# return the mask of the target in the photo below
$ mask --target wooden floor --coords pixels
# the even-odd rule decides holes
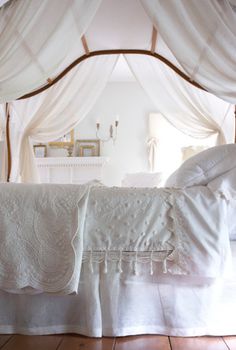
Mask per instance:
[[[0,349],[3,350],[79,350],[236,350],[236,337],[205,337],[183,338],[177,337],[155,336],[150,335],[142,336],[135,336],[115,338],[103,338],[99,339],[95,338],[91,338],[75,335],[60,335],[38,336],[10,335],[0,335]]]

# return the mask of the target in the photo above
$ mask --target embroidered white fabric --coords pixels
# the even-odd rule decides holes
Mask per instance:
[[[34,295],[20,295],[0,292],[0,333],[5,334],[9,333],[34,334],[77,333],[92,337],[111,336],[124,336],[142,334],[162,334],[174,336],[229,335],[236,334],[236,272],[232,279],[223,281],[223,285],[217,281],[210,284],[199,277],[194,279],[190,276],[168,276],[160,276],[157,262],[154,266],[154,274],[150,276],[148,264],[139,264],[139,276],[129,274],[129,263],[125,262],[122,264],[123,274],[118,273],[116,263],[111,263],[108,273],[104,274],[102,264],[94,264],[94,273],[90,273],[90,267],[86,262],[82,266],[78,295],[49,295],[45,293]],[[236,242],[231,242],[232,251],[234,258],[234,271],[236,271]]]
[[[232,143],[213,147],[201,152],[190,158],[185,161],[166,181],[165,186],[169,187],[182,188],[189,187],[197,185],[206,185],[215,178],[219,176],[224,176],[224,174],[235,167],[236,167],[236,156],[235,158],[236,144]]]
[[[228,232],[226,222],[226,202],[224,198],[218,198],[205,186],[194,187],[181,190],[164,188],[108,188],[104,186],[95,186],[91,187],[84,185],[43,185],[1,184],[0,189],[1,208],[0,213],[0,250],[1,254],[0,269],[0,289],[15,292],[32,293],[32,289],[37,291],[64,294],[76,293],[79,284],[81,264],[86,265],[91,273],[102,263],[103,272],[107,273],[116,264],[118,273],[122,274],[124,263],[128,263],[129,274],[138,275],[141,265],[148,264],[149,274],[153,275],[153,268],[161,262],[162,270],[167,276],[180,275],[198,276],[204,278],[215,278],[224,276],[230,258]]]
[[[163,262],[163,267],[162,271],[166,274],[166,260],[169,254],[171,254],[172,250],[165,250],[167,251],[149,252],[129,252],[119,251],[121,252],[113,251],[96,251],[84,252],[82,260],[83,264],[88,265],[90,272],[94,273],[94,264],[99,264],[103,263],[104,265],[103,272],[106,273],[108,272],[108,262],[109,266],[113,263],[117,263],[117,270],[119,273],[123,273],[123,263],[131,263],[131,271],[128,272],[137,275],[139,274],[139,264],[149,264],[150,268],[150,275],[153,275],[153,263]]]
[[[95,187],[91,189],[88,204],[85,223],[84,242],[84,252],[88,252],[87,259],[92,271],[92,262],[104,261],[105,269],[109,268],[108,259],[110,252],[116,252],[116,260],[122,261],[124,252],[136,252],[136,258],[131,254],[128,261],[136,260],[135,265],[143,262],[141,253],[147,252],[149,256],[150,270],[153,259],[153,253],[159,253],[159,257],[163,263],[163,272],[171,274],[189,275],[215,278],[224,274],[230,261],[230,253],[227,224],[226,224],[227,202],[221,198],[216,199],[210,190],[203,185],[181,190],[164,188],[119,188]],[[97,259],[95,252],[103,252],[102,258]]]
[[[0,265],[0,283],[1,289],[15,290],[31,288],[45,292],[69,294],[77,291],[79,281],[81,265],[83,244],[83,226],[88,193],[88,186],[70,185],[34,185],[12,184],[0,184],[0,250],[1,254]]]

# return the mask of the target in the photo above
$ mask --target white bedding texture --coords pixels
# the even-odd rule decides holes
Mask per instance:
[[[230,261],[230,252],[227,226],[225,225],[227,218],[227,204],[224,198],[215,197],[206,186],[197,186],[185,189],[175,189],[155,188],[151,189],[123,188],[109,188],[102,186],[89,187],[85,185],[4,185],[0,185],[1,202],[0,219],[2,223],[0,231],[1,251],[0,272],[0,286],[1,290],[27,292],[29,288],[43,292],[62,294],[77,293],[82,260],[88,264],[92,273],[95,264],[102,264],[105,271],[109,270],[111,262],[117,261],[118,268],[121,274],[123,261],[132,261],[131,273],[138,274],[141,263],[149,263],[151,276],[156,262],[162,262],[162,272],[167,275],[179,275],[213,279],[224,276],[227,272]]]
[[[177,336],[226,335],[236,334],[236,276],[224,280],[220,279],[214,283],[199,283],[194,278],[175,276],[168,280],[158,275],[158,270],[154,269],[154,276],[150,275],[148,264],[140,264],[140,275],[130,274],[130,262],[123,262],[123,274],[119,273],[116,262],[110,264],[109,270],[105,274],[102,264],[95,264],[92,273],[88,264],[82,264],[78,295],[59,296],[44,293],[37,295],[16,294],[0,292],[0,332],[4,334],[10,333],[35,334],[76,333],[94,337],[109,336],[122,336],[138,334],[163,334]],[[234,271],[236,271],[236,247],[235,242],[230,242],[234,259]]]
[[[201,152],[190,158],[185,161],[166,181],[165,186],[170,187],[174,187],[181,188],[190,187],[196,185],[206,185],[212,180],[232,169],[236,167],[236,159],[235,155],[236,149],[236,144],[227,144],[219,146],[213,147]]]
[[[32,289],[37,291],[66,294],[76,293],[79,281],[83,247],[83,228],[89,190],[89,186],[61,185],[46,185],[0,184],[0,200],[1,204],[0,217],[0,250],[1,254],[0,265],[0,283],[1,289],[17,292],[27,292]]]
[[[229,205],[235,198],[235,169],[227,157],[232,158],[231,152],[236,145],[218,146],[222,153],[223,171],[219,169],[219,162],[212,159],[209,179],[205,160],[204,186],[200,175],[199,182],[191,186],[160,188],[111,188],[91,183],[87,185],[28,185],[0,184],[1,202],[0,217],[3,224],[0,230],[0,287],[0,333],[44,334],[73,332],[90,336],[120,336],[136,334],[160,334],[184,336],[236,334],[236,251],[235,242],[230,243],[229,230],[235,216]],[[213,166],[216,162],[218,169],[213,176]],[[205,158],[204,152],[196,156]],[[199,173],[199,162],[195,171]]]
[[[236,150],[236,144],[225,144],[227,145],[217,146],[201,152],[187,160],[166,180],[165,186],[176,188],[183,188],[200,185],[206,185],[217,198],[223,196],[226,200],[227,204],[228,226],[229,236],[231,240],[236,239],[236,222],[234,218],[236,207],[236,156],[235,158]]]

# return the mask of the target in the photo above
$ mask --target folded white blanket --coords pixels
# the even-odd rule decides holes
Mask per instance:
[[[227,218],[227,201],[223,198],[216,198],[206,186],[194,186],[181,190],[175,190],[175,194],[173,198],[173,208],[172,213],[174,221],[174,227],[176,238],[175,250],[172,255],[172,264],[170,264],[170,272],[194,276],[216,278],[227,277],[230,272],[232,260],[229,237]]]
[[[65,294],[77,292],[80,274],[83,246],[83,227],[89,189],[87,186],[71,185],[58,185],[0,184],[0,289],[16,291],[22,289],[32,288],[38,291]]]
[[[223,276],[230,261],[230,251],[226,212],[226,201],[220,198],[216,198],[206,186],[196,186],[188,189],[158,188],[116,188],[98,187],[91,190],[89,197],[84,237],[84,250],[91,253],[85,257],[91,262],[104,262],[105,270],[108,261],[118,261],[118,270],[122,271],[122,260],[134,263],[134,272],[138,270],[138,264],[149,262],[151,275],[153,270],[152,262],[163,261],[163,272],[171,274],[198,276],[210,278],[215,278]],[[97,252],[104,252],[103,256]],[[149,256],[145,253],[143,252],[149,252]]]
[[[160,250],[173,249],[171,242],[174,242],[172,235],[173,226],[170,212],[172,205],[168,202],[172,191],[168,190],[155,188],[121,188],[117,187],[109,188],[105,187],[95,187],[91,189],[88,203],[84,239],[84,250],[88,251],[92,250],[99,251],[111,250],[116,251],[156,251]]]

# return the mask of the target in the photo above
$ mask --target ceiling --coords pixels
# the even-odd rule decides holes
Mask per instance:
[[[85,34],[86,41],[90,52],[98,50],[127,49],[136,49],[151,50],[153,25],[141,4],[139,0],[103,0]],[[124,58],[120,57],[109,81],[135,81],[135,79],[130,71]],[[85,53],[81,40],[75,42],[74,46],[67,56],[62,65],[58,70],[58,74],[61,71],[72,62]],[[156,51],[168,59],[178,67],[181,68],[177,61],[158,33],[156,47]]]

